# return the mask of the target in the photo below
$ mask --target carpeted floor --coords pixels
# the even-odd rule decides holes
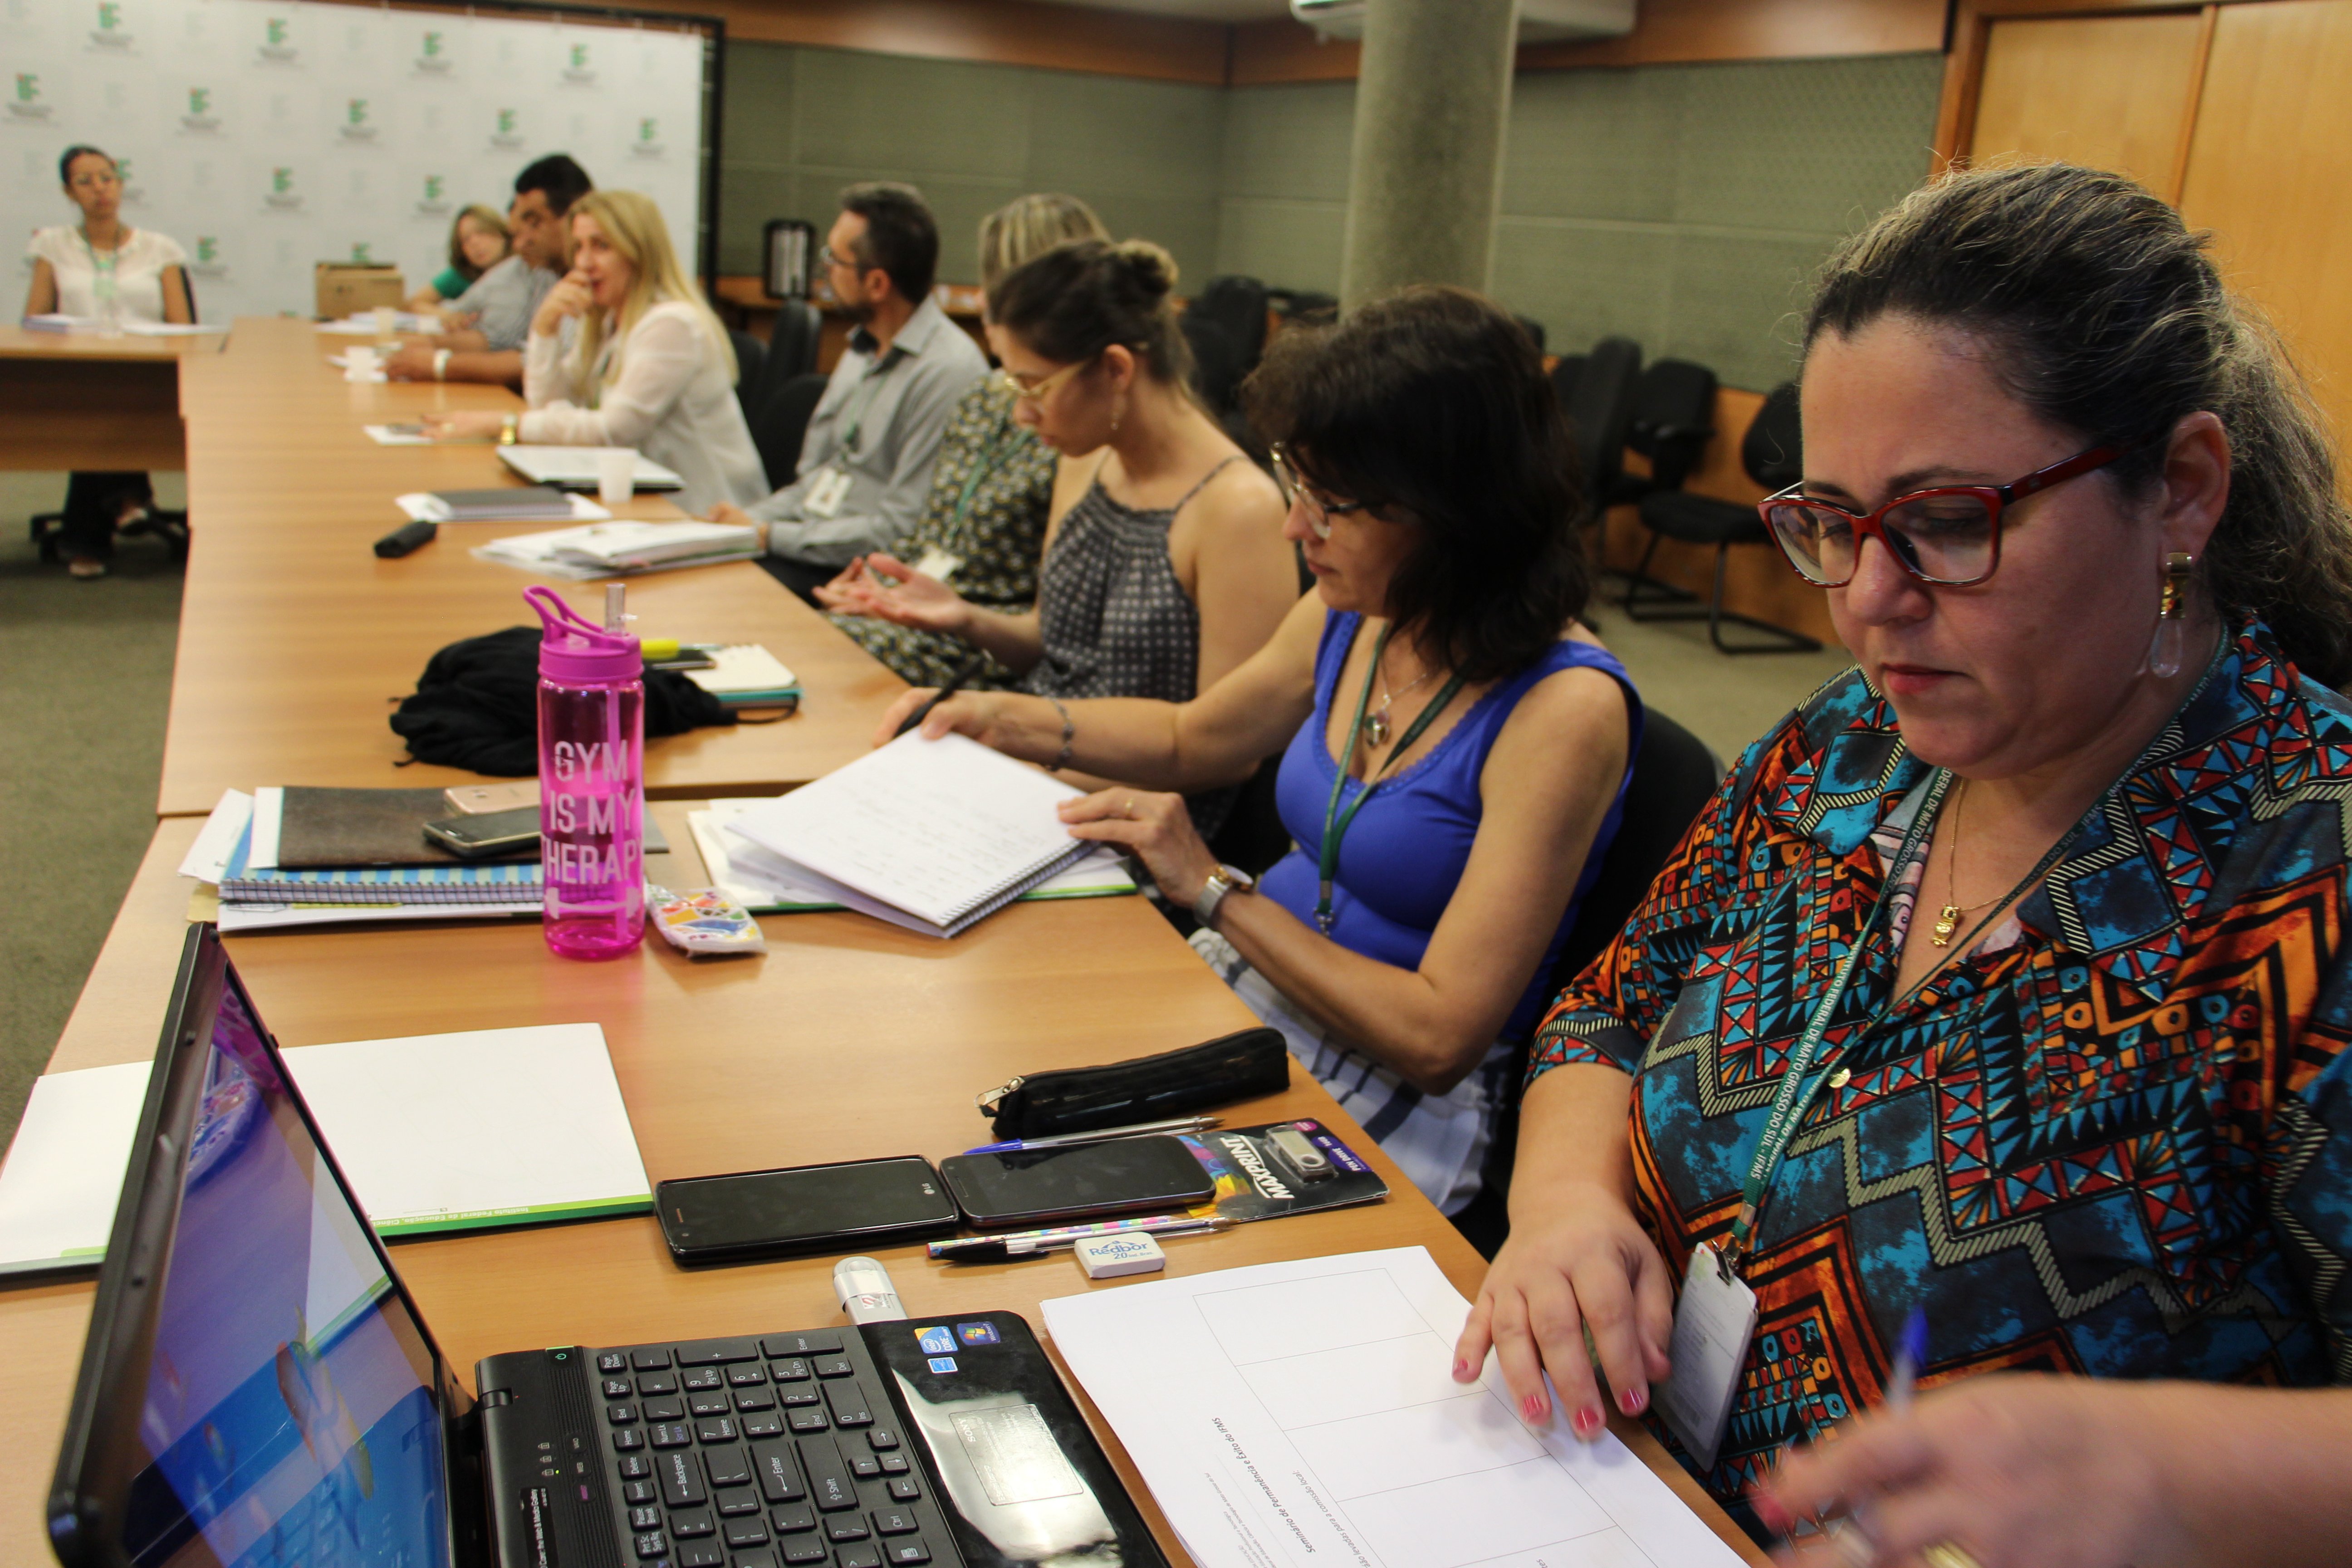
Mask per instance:
[[[63,474],[0,474],[0,885],[10,893],[0,911],[0,1148],[12,1137],[28,1089],[52,1051],[151,837],[180,604],[181,577],[159,541],[124,541],[112,575],[96,582],[71,581],[58,565],[39,565],[26,533],[29,514],[56,508],[64,493]],[[1727,658],[1709,648],[1700,624],[1636,626],[1605,605],[1599,609],[1601,636],[1624,661],[1649,702],[1690,727],[1726,761],[1847,660],[1841,652]],[[182,476],[156,475],[160,501],[182,505]]]

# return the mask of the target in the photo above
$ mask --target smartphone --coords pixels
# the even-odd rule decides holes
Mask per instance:
[[[540,795],[538,783],[497,784],[455,785],[444,789],[445,801],[452,813],[467,816],[485,815],[538,805]]]
[[[423,832],[432,842],[467,859],[512,855],[537,846],[541,831],[541,812],[537,804],[483,815],[465,815],[425,822]]]
[[[958,1227],[958,1213],[938,1173],[921,1157],[909,1156],[664,1181],[656,1186],[658,1219],[673,1257],[680,1262],[706,1262],[799,1252],[855,1251],[950,1235]]]
[[[1127,1138],[1054,1149],[959,1155],[941,1160],[940,1170],[956,1204],[971,1225],[982,1227],[999,1227],[1153,1209],[1175,1211],[1208,1202],[1214,1195],[1214,1181],[1181,1140],[1163,1136]]]

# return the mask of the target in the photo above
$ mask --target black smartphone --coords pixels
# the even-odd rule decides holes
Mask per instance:
[[[852,1251],[950,1235],[958,1226],[958,1212],[937,1172],[921,1157],[909,1156],[664,1181],[656,1185],[655,1205],[672,1257],[685,1263],[826,1250]]]
[[[465,858],[480,858],[515,854],[536,846],[541,833],[541,811],[537,805],[478,815],[463,815],[425,822],[423,832],[432,842]]]
[[[1183,1143],[1171,1136],[1122,1138],[1055,1149],[967,1154],[942,1159],[940,1170],[957,1205],[973,1226],[997,1227],[1153,1209],[1179,1210],[1208,1202],[1214,1195],[1214,1180]]]

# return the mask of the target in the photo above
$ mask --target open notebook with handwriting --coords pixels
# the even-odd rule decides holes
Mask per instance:
[[[836,772],[732,819],[729,829],[840,889],[844,904],[943,937],[954,935],[1069,865],[1095,846],[1070,837],[1055,808],[1083,792],[958,734],[929,742],[912,731]]]

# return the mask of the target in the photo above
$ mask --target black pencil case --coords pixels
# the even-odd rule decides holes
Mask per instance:
[[[1277,1092],[1287,1087],[1289,1055],[1280,1032],[1260,1026],[1171,1052],[1097,1067],[1055,1069],[1018,1077],[974,1098],[981,1113],[993,1117],[992,1131],[998,1140],[1037,1138],[1168,1120],[1236,1101]]]

